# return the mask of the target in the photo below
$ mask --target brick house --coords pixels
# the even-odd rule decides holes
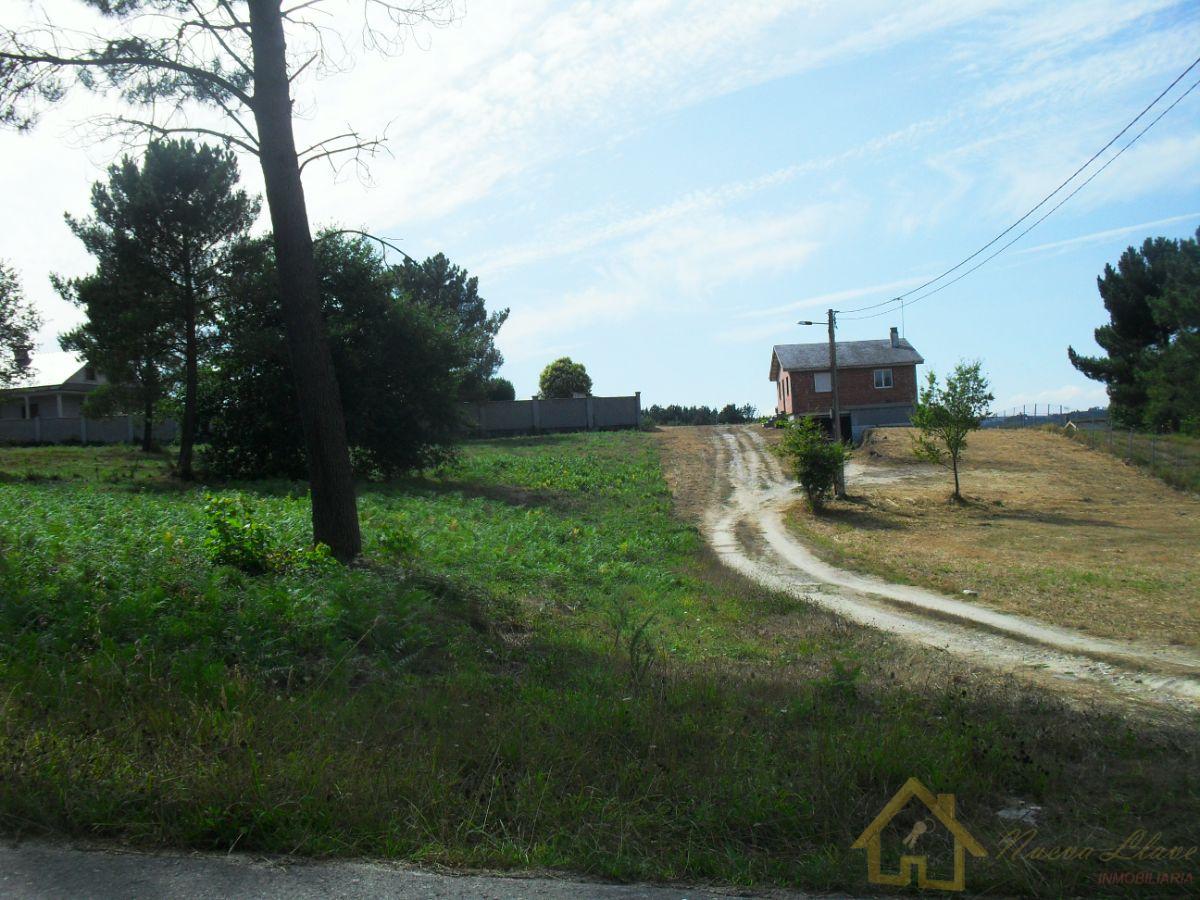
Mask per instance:
[[[917,398],[916,366],[925,362],[919,353],[892,327],[889,339],[837,342],[837,359],[842,433],[857,442],[865,429],[875,426],[908,424]],[[776,413],[792,417],[812,416],[828,425],[831,419],[832,393],[828,342],[806,344],[775,345],[772,352],[770,380],[777,383]]]

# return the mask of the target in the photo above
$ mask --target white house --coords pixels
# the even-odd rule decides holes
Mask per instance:
[[[93,366],[81,364],[73,354],[53,354],[39,360],[36,373],[27,385],[0,390],[0,420],[62,419],[66,418],[77,419],[81,417],[82,405],[87,395],[107,380]]]
[[[35,371],[23,384],[0,390],[0,444],[91,443],[133,443],[143,436],[143,419],[136,415],[120,415],[89,418],[83,415],[84,402],[90,392],[109,382],[103,375],[71,353],[47,353],[35,360]],[[176,439],[177,427],[173,420],[154,422],[153,438],[160,443]]]

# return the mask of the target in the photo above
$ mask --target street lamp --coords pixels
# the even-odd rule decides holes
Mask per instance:
[[[834,441],[840,444],[842,440],[838,383],[836,345],[835,337],[836,321],[836,314],[834,309],[828,309],[827,315],[832,403],[831,415],[832,433]],[[843,467],[839,464],[835,485],[837,498],[845,498],[845,480]],[[796,324],[808,326],[819,324],[809,320],[801,320]]]

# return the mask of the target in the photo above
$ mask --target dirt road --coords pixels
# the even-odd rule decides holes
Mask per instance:
[[[758,427],[740,427],[675,429],[662,435],[670,481],[682,511],[696,519],[706,539],[724,564],[766,587],[808,599],[858,623],[970,658],[973,662],[1062,687],[1095,688],[1129,698],[1193,706],[1200,702],[1200,658],[1189,653],[1097,638],[911,586],[892,583],[840,569],[817,558],[785,527],[784,510],[796,500],[795,483],[786,477]]]
[[[758,896],[801,900],[812,895],[778,891],[753,894],[702,887],[693,888],[614,884],[550,876],[499,875],[421,871],[393,863],[366,861],[309,861],[301,859],[261,857],[245,854],[148,853],[32,842],[0,847],[0,896],[17,900],[46,900],[65,897],[119,898],[180,897],[203,900],[229,897],[301,900],[321,898],[393,898],[397,900],[474,900],[478,898],[520,898],[524,900],[566,900],[580,896],[615,900],[693,900]]]

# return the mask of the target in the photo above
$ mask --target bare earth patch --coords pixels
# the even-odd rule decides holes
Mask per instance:
[[[695,525],[700,523],[706,509],[721,498],[722,493],[727,493],[722,472],[718,468],[718,459],[711,449],[712,429],[694,426],[667,426],[656,428],[655,437],[662,452],[663,473],[672,493],[675,510],[681,519]]]
[[[964,589],[978,592],[971,601],[1101,636],[1196,648],[1200,640],[1200,500],[1110,456],[1051,433],[1028,430],[979,432],[971,437],[961,473],[966,504],[950,503],[950,473],[912,460],[909,429],[887,429],[856,451],[848,473],[850,499],[832,504],[825,516],[814,517],[799,503],[789,510],[789,524],[825,559],[847,567],[961,596]]]

